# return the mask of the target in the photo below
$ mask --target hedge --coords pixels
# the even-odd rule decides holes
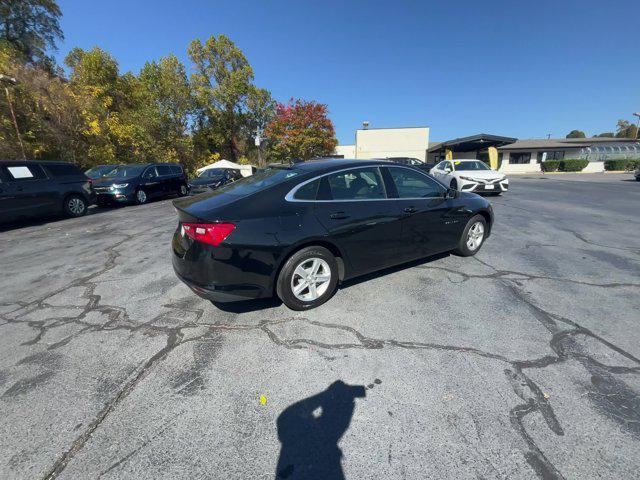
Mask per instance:
[[[541,168],[543,172],[553,172],[558,171],[559,166],[560,162],[556,160],[549,160],[541,163]]]
[[[610,171],[629,171],[634,170],[640,164],[640,160],[628,159],[616,159],[612,160],[606,160],[604,163],[605,170]]]
[[[566,159],[560,161],[559,170],[565,172],[579,172],[583,170],[589,163],[589,161],[585,159]]]

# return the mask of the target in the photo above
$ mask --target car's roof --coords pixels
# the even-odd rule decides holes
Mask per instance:
[[[478,162],[481,160],[475,159],[457,159],[453,158],[455,159],[451,159],[448,161],[459,162],[457,163],[464,162]]]
[[[0,165],[16,165],[27,164],[50,165],[57,165],[61,164],[68,165],[76,165],[70,162],[51,160],[0,160]]]

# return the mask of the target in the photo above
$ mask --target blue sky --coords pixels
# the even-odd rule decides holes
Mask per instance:
[[[173,53],[187,63],[186,49],[191,40],[226,33],[243,51],[254,69],[256,85],[269,89],[277,100],[284,101],[292,96],[327,103],[340,143],[353,143],[354,132],[365,119],[374,127],[431,126],[431,140],[443,140],[482,132],[523,138],[560,137],[576,127],[590,134],[613,130],[619,117],[632,120],[632,112],[640,110],[640,2],[608,3],[601,0],[563,1],[436,1],[290,1],[120,0],[100,2],[81,0],[59,0],[65,41],[59,44],[58,59],[62,59],[71,48],[101,46],[117,58],[122,71],[138,71],[145,61]]]

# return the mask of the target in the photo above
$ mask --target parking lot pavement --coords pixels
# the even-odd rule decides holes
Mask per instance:
[[[338,478],[341,464],[346,478],[635,478],[640,467],[640,216],[640,187],[626,175],[582,175],[579,181],[550,176],[513,176],[510,193],[492,199],[497,219],[492,236],[474,259],[443,255],[345,284],[329,302],[309,312],[294,312],[270,301],[220,309],[197,297],[178,281],[171,270],[169,244],[176,220],[170,201],[104,211],[84,218],[23,225],[0,234],[0,478],[137,478],[254,478],[306,478],[304,465],[313,465],[323,478]]]

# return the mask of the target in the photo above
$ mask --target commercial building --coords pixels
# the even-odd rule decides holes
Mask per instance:
[[[403,157],[415,158],[434,164],[445,158],[464,159],[479,159],[489,164],[492,156],[500,171],[507,173],[532,173],[541,171],[540,163],[547,160],[588,159],[590,164],[583,171],[590,172],[604,171],[604,161],[609,159],[626,158],[640,159],[640,142],[632,139],[600,137],[592,138],[575,138],[519,140],[515,138],[484,133],[440,142],[429,142],[429,127],[410,127],[408,128],[363,128],[356,131],[354,144],[337,146],[335,152],[336,156],[359,159]]]
[[[356,130],[355,139],[355,144],[337,146],[334,154],[345,158],[364,159],[400,157],[410,157],[426,161],[429,144],[429,127],[410,127],[406,128],[365,128]]]

